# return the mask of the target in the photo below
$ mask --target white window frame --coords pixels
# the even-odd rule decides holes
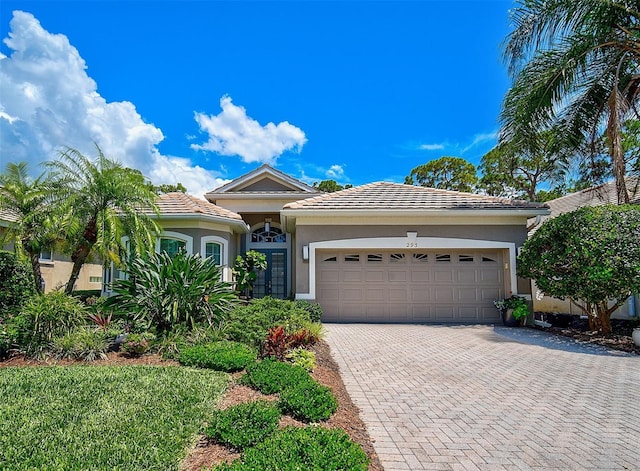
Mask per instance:
[[[227,242],[224,238],[217,236],[206,236],[201,238],[201,246],[200,253],[203,259],[206,257],[206,243],[216,243],[220,245],[220,266],[226,266],[228,263],[228,246]]]
[[[41,251],[39,255],[39,261],[44,262],[53,262],[53,250],[49,250],[49,258],[43,257],[43,252]]]
[[[186,247],[185,248],[188,255],[193,254],[193,237],[189,236],[185,234],[171,231],[164,231],[157,237],[156,242],[155,249],[156,253],[160,253],[160,243],[161,239],[171,239],[183,242],[185,242]]]

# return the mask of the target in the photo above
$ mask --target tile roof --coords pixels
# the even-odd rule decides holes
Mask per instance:
[[[160,196],[157,202],[156,201],[161,216],[178,215],[201,215],[219,218],[231,219],[235,221],[242,221],[242,217],[238,214],[196,197],[180,192],[170,192]]]
[[[237,188],[242,188],[246,184],[250,184],[256,181],[261,176],[266,175],[270,175],[281,181],[284,185],[292,187],[292,192],[309,193],[318,193],[318,190],[295,178],[282,172],[267,164],[264,164],[259,167],[223,185],[212,190],[204,195],[213,198],[218,197],[218,194],[223,194],[229,191],[237,191]]]
[[[523,201],[445,190],[384,182],[377,182],[340,191],[298,201],[285,205],[283,209],[346,210],[472,210],[484,209],[503,210],[536,209],[541,210],[546,209],[545,205]]]

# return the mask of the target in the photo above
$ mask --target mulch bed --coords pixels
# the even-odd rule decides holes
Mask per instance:
[[[612,333],[608,335],[604,335],[598,332],[588,331],[588,321],[578,316],[565,317],[562,326],[555,326],[546,328],[536,327],[537,329],[563,336],[572,338],[580,342],[603,346],[612,349],[640,355],[640,346],[635,345],[631,336],[634,327],[640,327],[636,322],[626,320],[612,319],[611,323],[612,329]]]

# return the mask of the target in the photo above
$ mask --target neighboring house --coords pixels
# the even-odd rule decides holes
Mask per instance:
[[[361,322],[497,322],[500,318],[492,300],[516,293],[530,295],[530,282],[516,278],[515,261],[516,251],[527,239],[527,219],[550,214],[545,205],[470,194],[388,183],[374,183],[333,193],[324,193],[266,165],[206,194],[207,201],[179,193],[160,196],[158,223],[164,230],[156,249],[171,251],[184,247],[189,253],[213,256],[226,268],[225,279],[230,279],[229,267],[237,256],[256,249],[267,256],[268,266],[256,283],[253,295],[318,301],[324,308],[324,321]]]
[[[73,264],[68,256],[54,251],[45,251],[40,254],[41,273],[44,282],[45,292],[48,292],[58,288],[64,288],[70,276]],[[103,281],[102,265],[93,263],[85,263],[81,270],[77,281],[73,288],[76,290],[101,290]],[[16,222],[16,217],[10,211],[0,210],[0,235],[12,224]],[[10,243],[5,245],[2,249],[12,251],[14,250],[14,244]]]
[[[551,212],[547,215],[530,221],[530,227],[529,236],[531,236],[544,221],[564,213],[570,212],[585,206],[598,206],[606,204],[617,204],[617,196],[615,182],[610,182],[567,195],[547,202]],[[534,310],[540,312],[557,313],[582,314],[581,310],[567,300],[562,300],[548,296],[538,292],[538,296],[534,296],[533,301]],[[617,318],[626,318],[640,315],[640,296],[634,296],[629,301],[615,311],[612,317]],[[631,204],[640,204],[640,177],[627,177],[626,182]],[[534,282],[531,289],[534,293],[538,291]]]

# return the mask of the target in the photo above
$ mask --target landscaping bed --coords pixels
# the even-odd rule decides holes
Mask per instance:
[[[631,337],[634,326],[638,328],[638,323],[633,321],[616,319],[611,320],[612,333],[608,335],[588,330],[588,323],[586,319],[582,319],[578,316],[566,316],[559,317],[558,325],[550,327],[534,327],[537,329],[547,332],[571,338],[579,342],[603,346],[612,349],[640,355],[640,347],[635,345]]]

